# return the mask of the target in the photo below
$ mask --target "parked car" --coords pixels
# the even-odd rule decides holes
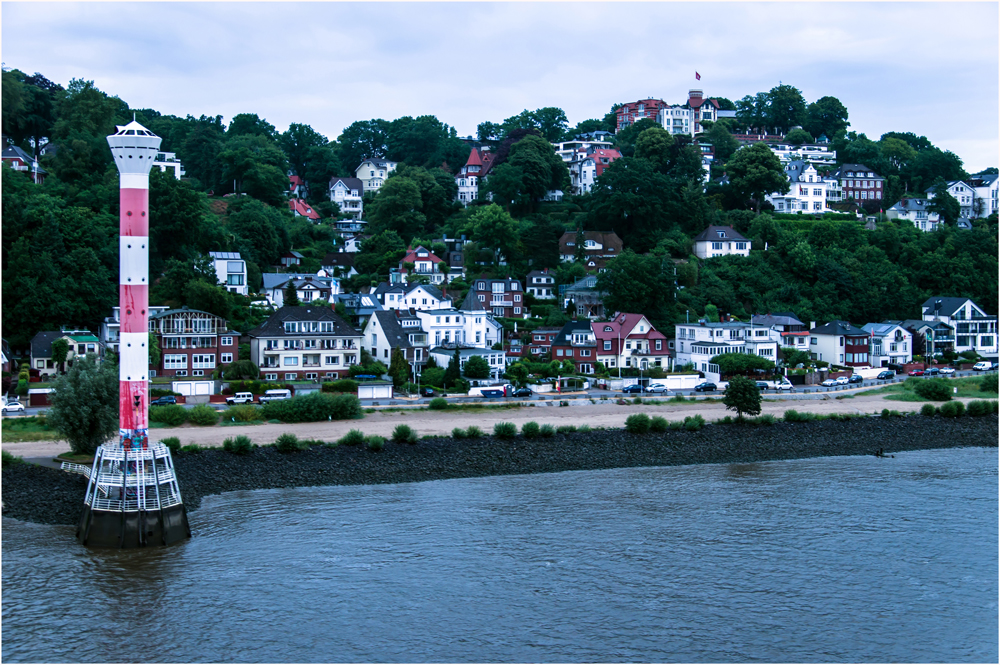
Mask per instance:
[[[695,386],[694,389],[697,392],[705,392],[714,391],[718,390],[716,384],[709,382],[704,382]]]
[[[848,385],[849,383],[849,377],[843,376],[836,378],[836,384],[839,385]]]
[[[234,395],[226,398],[226,403],[231,405],[252,403],[254,398],[252,392],[239,392]]]
[[[645,387],[645,392],[652,393],[664,393],[669,392],[668,388],[664,384],[656,383],[651,383]]]
[[[2,414],[6,415],[9,413],[25,413],[25,406],[19,402],[13,401],[6,404],[2,406]]]
[[[924,373],[926,375],[938,375],[941,373],[940,372],[939,368],[935,367],[931,367],[927,369],[926,369]]]
[[[756,385],[759,390],[767,390],[769,387],[768,383],[765,381],[756,381]]]
[[[419,392],[421,397],[433,397],[435,394],[434,388],[426,387],[422,387]]]
[[[627,394],[638,393],[643,393],[643,387],[638,384],[634,384],[624,387],[622,392]]]
[[[864,379],[864,377],[858,374],[852,374],[850,378],[849,379],[849,383],[863,383]]]
[[[827,387],[834,387],[839,384],[838,383],[836,379],[825,379],[821,384],[822,386]]]
[[[529,398],[533,396],[534,392],[529,388],[526,387],[515,390],[512,395],[515,397]]]
[[[895,372],[890,370],[886,370],[879,373],[876,378],[879,380],[886,380],[891,379],[895,377]]]
[[[911,370],[908,374],[910,376],[924,376],[925,373],[924,370],[918,369],[913,369],[915,370]]]
[[[150,406],[154,406],[176,404],[176,397],[172,395],[166,395],[155,399],[150,402]]]
[[[956,370],[954,368],[950,367],[944,367],[940,368],[940,370],[941,375],[950,374],[954,374]]]
[[[982,361],[975,364],[972,369],[975,371],[989,371],[992,367],[992,362]]]

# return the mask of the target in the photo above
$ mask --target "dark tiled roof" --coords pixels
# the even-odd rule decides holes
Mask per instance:
[[[409,335],[400,324],[396,312],[392,311],[377,311],[372,315],[377,319],[388,342],[390,348],[409,348],[411,345],[409,341]],[[416,331],[423,332],[420,328]]]
[[[600,232],[587,231],[585,234],[585,240],[591,240],[600,243],[603,249],[597,250],[588,250],[587,254],[617,256],[621,253],[623,246],[621,239],[613,232],[604,233]],[[563,255],[575,254],[575,247],[577,232],[566,232],[559,238],[559,253]],[[568,245],[573,242],[573,246]]]
[[[363,192],[363,183],[361,179],[354,177],[332,177],[330,183],[330,188],[333,188],[338,182],[342,182],[348,190],[356,190],[359,192]]]
[[[284,321],[334,321],[333,332],[311,333],[315,335],[360,336],[358,332],[335,313],[331,307],[309,306],[286,306],[279,309],[261,325],[247,333],[251,337],[285,337],[284,326]],[[286,336],[295,337],[302,337],[301,332]]]
[[[55,340],[65,336],[65,333],[58,331],[40,331],[31,339],[31,357],[43,358],[51,357],[52,353],[51,348],[51,343]]]
[[[942,297],[932,297],[925,301],[922,306],[923,313],[929,315],[936,315],[950,317],[969,300],[968,298]],[[940,307],[935,306],[940,302]]]
[[[592,325],[590,321],[570,321],[564,325],[552,343],[553,346],[565,346],[570,345],[569,336],[575,333],[584,333],[593,335]],[[596,346],[596,337],[594,343],[587,346]]]
[[[822,326],[810,330],[811,334],[830,335],[861,336],[868,336],[868,332],[860,328],[854,326],[848,322],[842,321],[833,321]]]
[[[746,238],[729,226],[716,226],[712,225],[693,239],[694,242],[705,241],[715,242],[720,240],[733,241],[748,241]],[[719,234],[725,234],[724,236]]]

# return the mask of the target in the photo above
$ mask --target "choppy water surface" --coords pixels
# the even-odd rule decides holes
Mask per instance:
[[[891,459],[844,457],[755,464],[633,469],[442,481],[389,486],[336,487],[232,493],[209,498],[190,516],[195,539],[173,548],[144,551],[88,551],[74,542],[72,530],[3,520],[2,660],[9,662],[465,662],[765,661],[998,662],[998,450],[972,448],[902,453]]]

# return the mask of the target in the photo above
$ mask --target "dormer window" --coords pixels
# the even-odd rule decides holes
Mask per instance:
[[[718,234],[720,238],[725,238],[727,237],[726,232],[722,231],[721,230]]]

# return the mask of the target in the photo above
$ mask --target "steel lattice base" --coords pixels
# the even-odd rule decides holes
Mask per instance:
[[[175,474],[169,449],[161,443],[154,443],[145,448],[127,449],[119,445],[107,444],[99,448],[95,456],[93,467],[80,469],[89,479],[83,512],[78,523],[76,536],[85,546],[130,548],[168,545],[189,538],[191,534]]]

